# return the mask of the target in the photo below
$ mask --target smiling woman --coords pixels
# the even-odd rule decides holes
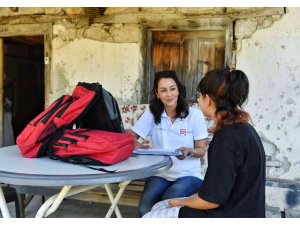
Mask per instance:
[[[174,80],[170,78],[162,78],[159,82],[156,94],[158,99],[162,102],[166,111],[167,116],[168,116],[172,119],[173,119],[172,123],[175,121],[176,117],[176,111],[177,101],[179,94],[179,92],[176,84]]]
[[[150,103],[150,109],[154,117],[155,123],[158,124],[161,120],[162,111],[166,111],[167,116],[171,117],[180,118],[185,118],[188,114],[188,105],[185,99],[186,95],[185,91],[185,87],[181,84],[177,77],[176,72],[171,70],[164,71],[160,71],[155,73],[154,85],[152,90],[152,94],[153,98]]]
[[[160,200],[178,197],[185,197],[196,192],[197,188],[201,185],[203,177],[201,173],[201,167],[200,158],[204,157],[206,144],[205,140],[208,136],[205,121],[202,112],[198,109],[189,107],[186,101],[185,87],[179,81],[175,71],[169,70],[156,72],[152,92],[152,98],[149,105],[150,110],[146,110],[132,130],[133,136],[137,139],[140,137],[144,138],[151,137],[151,141],[154,148],[162,149],[165,151],[172,151],[176,150],[182,153],[180,156],[171,156],[173,165],[169,170],[151,177],[147,178],[142,196],[139,205],[139,214],[141,216],[150,211],[153,205]],[[145,148],[147,147],[136,141],[136,148]]]

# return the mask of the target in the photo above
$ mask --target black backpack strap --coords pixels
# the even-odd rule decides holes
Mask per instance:
[[[69,144],[64,143],[60,143],[58,142],[53,145],[55,146],[60,146],[65,148],[63,149],[67,149],[68,145]]]
[[[84,164],[84,166],[85,166],[91,169],[103,172],[112,173],[116,172],[118,170],[107,170],[103,168],[97,168],[87,165]]]
[[[57,106],[59,107],[55,108],[54,108],[50,111],[49,112],[47,116],[43,118],[45,119],[42,120],[42,123],[46,124],[51,117],[57,110],[59,108],[63,106],[64,106],[58,114],[62,114],[60,116],[62,115],[65,110],[69,107],[72,102],[73,98],[72,96],[68,96],[70,97],[63,103]]]
[[[72,103],[71,100],[70,102],[66,102],[65,106],[57,113],[56,117],[59,118],[63,115],[65,111],[69,108]]]
[[[59,139],[61,140],[69,142],[72,144],[76,144],[78,141],[79,140],[71,138],[64,136],[63,136]]]
[[[90,129],[85,129],[83,130],[76,131],[68,132],[68,134],[76,137],[80,137],[85,139],[86,141],[90,136],[82,134],[80,134],[88,131],[90,131]]]
[[[36,121],[35,122],[33,125],[34,126],[36,126],[39,122],[50,114],[51,115],[50,118],[60,106],[65,96],[64,94],[63,96],[62,96],[58,99],[57,100],[55,104],[52,109],[51,109],[43,115]]]
[[[65,127],[63,126],[59,128],[58,127],[57,131],[50,136],[44,140],[40,148],[39,149],[37,157],[40,157],[48,154],[48,151],[50,151],[50,154],[53,150],[52,149],[53,144],[61,137],[62,137],[65,131]]]

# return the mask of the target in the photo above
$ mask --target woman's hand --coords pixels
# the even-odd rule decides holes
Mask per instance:
[[[184,206],[183,201],[182,199],[170,199],[168,202],[168,207],[170,208],[180,206]]]
[[[182,147],[177,150],[183,153],[184,154],[180,156],[176,156],[178,160],[183,160],[188,156],[190,156],[196,158],[201,158],[205,156],[206,148],[206,140],[204,139],[202,140],[200,140],[194,141],[194,148],[192,148]]]
[[[134,149],[149,149],[149,146],[146,146],[140,143],[138,140],[140,137],[140,136],[136,134],[136,133],[131,130],[126,130],[126,133],[131,134],[134,139]]]
[[[170,207],[187,206],[187,207],[196,209],[205,210],[213,209],[219,207],[220,205],[215,203],[209,202],[204,200],[198,196],[198,193],[196,193],[188,197],[179,199],[170,199],[168,202],[168,207]]]
[[[179,156],[175,156],[178,158],[176,159],[183,160],[188,156],[192,154],[193,149],[191,148],[182,147],[178,149],[177,150],[183,154]]]
[[[149,146],[146,146],[142,144],[135,139],[134,144],[134,149],[149,149]]]

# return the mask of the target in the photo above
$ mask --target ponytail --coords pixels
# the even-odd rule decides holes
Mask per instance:
[[[202,95],[207,94],[212,98],[216,105],[216,109],[215,114],[219,119],[213,131],[215,131],[228,124],[239,122],[247,123],[250,119],[250,116],[247,112],[243,110],[243,105],[247,100],[249,92],[249,82],[247,77],[243,71],[227,68],[222,69],[216,69],[209,72],[204,77],[200,82],[198,86],[198,90]]]

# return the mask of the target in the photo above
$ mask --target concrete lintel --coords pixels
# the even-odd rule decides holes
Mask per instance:
[[[17,24],[11,25],[8,24],[4,25],[0,25],[0,35],[1,37],[5,37],[19,35],[26,35],[30,34],[31,36],[38,35],[42,35],[48,31],[50,26],[52,26],[48,23],[43,23],[45,24],[26,24],[26,26],[23,25],[25,24]]]
[[[228,26],[234,20],[227,16],[212,17],[199,15],[197,16],[186,16],[178,14],[164,14],[162,19],[161,15],[153,14],[127,14],[125,15],[111,15],[100,17],[94,19],[94,23],[111,24],[117,23],[121,23],[125,24],[128,23],[141,24],[147,27],[158,27],[166,29],[169,29],[173,27],[176,29],[176,27],[183,29],[184,28],[191,28],[206,29],[210,27],[217,29],[221,29]]]

